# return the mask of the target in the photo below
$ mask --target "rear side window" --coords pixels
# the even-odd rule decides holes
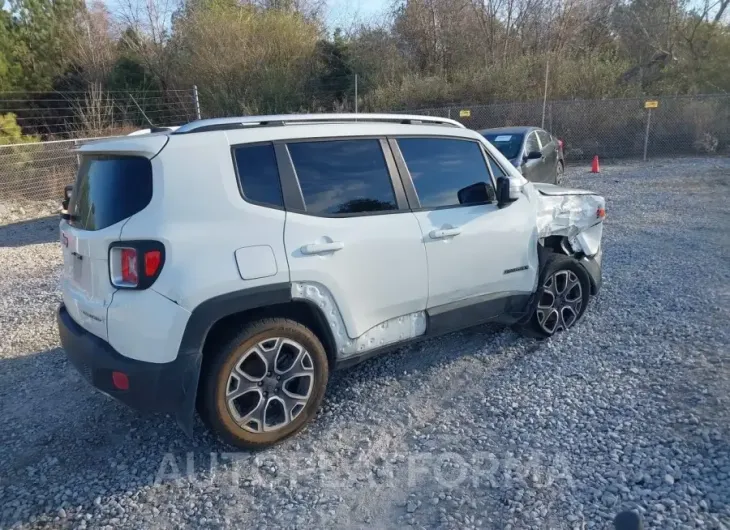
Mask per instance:
[[[77,228],[90,231],[104,229],[137,213],[148,205],[152,197],[152,169],[149,159],[142,157],[120,156],[95,156],[84,156],[79,170],[69,206],[70,224]]]
[[[287,144],[301,189],[307,213],[315,215],[352,215],[397,210],[396,199],[383,153],[379,141],[374,139],[304,142]]]
[[[459,205],[458,191],[474,184],[483,182],[491,186],[491,180],[480,145],[472,141],[453,139],[431,138],[404,138],[398,140],[399,147],[412,178],[422,208],[432,208]]]
[[[238,177],[242,193],[245,199],[251,202],[266,206],[280,208],[284,207],[277,163],[273,144],[261,144],[238,147],[234,151],[234,155]]]

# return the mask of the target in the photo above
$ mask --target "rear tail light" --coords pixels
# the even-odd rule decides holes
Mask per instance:
[[[159,275],[163,267],[165,254],[163,245],[155,241],[125,241],[111,244],[109,254],[109,272],[111,284],[118,288],[131,289],[145,289],[152,285]]]
[[[161,252],[158,250],[147,251],[144,255],[144,260],[145,266],[144,268],[146,276],[151,277],[156,275],[160,267],[161,263]]]
[[[558,144],[560,149],[562,150],[564,146],[563,140],[562,139],[558,139]]]
[[[138,286],[138,281],[137,258],[137,253],[136,249],[132,248],[119,247],[118,251],[119,253],[121,264],[121,275],[119,283],[130,286]]]

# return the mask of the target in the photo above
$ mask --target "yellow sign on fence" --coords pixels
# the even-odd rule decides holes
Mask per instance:
[[[467,109],[462,109],[464,110],[460,110],[459,115],[462,118],[467,118],[471,117],[471,111]]]
[[[658,108],[659,105],[659,101],[655,100],[646,100],[644,104],[645,109],[654,109]]]

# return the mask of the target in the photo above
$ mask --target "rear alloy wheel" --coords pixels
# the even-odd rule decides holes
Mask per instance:
[[[259,342],[243,354],[230,373],[226,389],[226,404],[229,412],[239,426],[245,430],[254,433],[274,431],[287,426],[302,412],[311,396],[314,380],[313,362],[309,353],[301,344],[287,338],[276,337]]]
[[[315,416],[324,396],[328,377],[328,361],[322,344],[312,331],[295,321],[277,318],[258,321],[249,325],[217,352],[210,352],[215,356],[206,366],[201,384],[200,411],[204,420],[220,438],[234,446],[252,449],[264,448],[282,441],[298,432]]]
[[[543,338],[548,337],[572,327],[581,319],[587,307],[590,297],[590,279],[587,272],[574,258],[561,254],[551,253],[544,264],[540,277],[540,287],[537,294],[538,298],[534,311],[529,320],[522,328],[528,335]]]

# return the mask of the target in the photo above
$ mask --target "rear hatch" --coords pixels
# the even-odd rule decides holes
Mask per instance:
[[[61,221],[60,234],[64,265],[61,282],[63,300],[72,318],[88,331],[103,339],[107,339],[107,311],[116,288],[110,283],[108,257],[110,244],[120,239],[124,222],[149,204],[153,194],[152,164],[150,160],[164,145],[164,141],[160,146],[158,141],[152,153],[143,153],[130,149],[119,149],[118,141],[82,149],[81,162],[69,205],[67,219]]]

